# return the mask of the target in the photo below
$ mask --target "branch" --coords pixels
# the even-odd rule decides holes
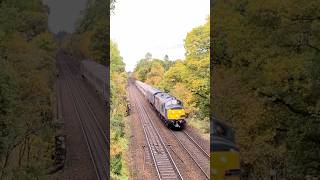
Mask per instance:
[[[319,48],[308,43],[307,46],[315,50],[320,52],[320,48]]]
[[[306,116],[311,116],[315,114],[310,113],[310,112],[295,108],[295,107],[288,103],[284,100],[280,98],[273,95],[262,92],[255,89],[253,90],[256,90],[259,95],[269,98],[272,98],[273,99],[272,102],[283,105],[288,108],[291,112],[298,114],[300,114]]]

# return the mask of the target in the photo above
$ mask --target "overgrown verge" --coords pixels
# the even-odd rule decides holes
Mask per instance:
[[[111,178],[116,179],[128,179],[127,165],[125,161],[128,148],[128,138],[126,134],[125,135],[126,130],[125,117],[127,114],[127,104],[128,102],[126,94],[126,88],[128,75],[125,71],[125,65],[122,60],[116,44],[111,41],[111,65],[110,69],[111,81],[111,104],[110,117],[111,115],[110,132],[111,146],[110,150],[111,158],[110,164],[111,170]]]
[[[0,179],[35,179],[40,178],[46,174],[48,168],[52,163],[51,155],[53,154],[54,146],[54,136],[55,132],[53,124],[53,115],[54,95],[53,91],[54,73],[54,59],[56,47],[55,41],[52,34],[48,32],[47,26],[48,14],[47,8],[42,4],[40,0],[28,0],[22,1],[2,0],[0,3],[0,167]]]

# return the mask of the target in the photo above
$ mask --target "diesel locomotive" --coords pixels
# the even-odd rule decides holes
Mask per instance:
[[[186,114],[182,101],[168,94],[150,86],[150,85],[144,83],[140,81],[136,80],[135,83],[136,86],[145,97],[151,105],[155,108],[159,115],[162,121],[163,120],[165,124],[165,125],[169,127],[173,127],[181,129],[183,128],[186,122]]]
[[[103,99],[104,103],[107,104],[108,100],[108,96],[107,89],[108,91],[107,82],[107,71],[108,71],[107,67],[97,63],[91,60],[84,60],[82,61],[81,62],[80,69],[82,77],[88,81],[88,82]]]
[[[210,159],[211,179],[218,180],[240,180],[240,175],[241,173],[240,166],[239,149],[236,147],[235,142],[234,133],[230,127],[213,117],[211,120],[210,148],[211,154]]]

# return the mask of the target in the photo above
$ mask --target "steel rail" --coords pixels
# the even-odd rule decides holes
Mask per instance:
[[[146,139],[147,139],[149,149],[153,159],[155,167],[157,171],[158,177],[160,179],[164,179],[164,173],[169,171],[162,172],[165,170],[161,170],[160,169],[160,164],[162,168],[168,168],[173,170],[174,172],[175,170],[175,177],[167,177],[170,178],[177,178],[183,180],[183,178],[177,167],[164,142],[161,136],[155,126],[150,117],[146,111],[144,106],[140,104],[136,103],[137,108],[140,112],[139,114],[141,118],[140,117],[140,121],[144,130]],[[148,134],[144,124],[148,123],[147,122],[151,125],[149,129],[149,135],[150,137],[153,129],[153,134],[155,139],[156,137],[160,143],[161,144],[164,151],[159,154],[165,153],[167,158],[167,159],[164,160],[171,162],[168,164],[164,162],[160,162],[161,159],[162,161],[164,157],[157,159],[149,141]],[[138,98],[134,96],[135,102],[139,102]],[[143,118],[145,122],[141,122]],[[161,148],[158,143],[157,146]],[[163,166],[167,164],[167,167]],[[152,139],[152,138],[151,136],[150,139]]]
[[[78,95],[80,101],[84,104],[86,109],[89,109],[89,114],[86,110],[86,114],[94,119],[93,124],[86,121],[88,131],[92,132],[90,134],[95,136],[96,137],[92,137],[92,142],[96,148],[97,149],[102,148],[103,155],[104,153],[106,157],[107,158],[101,158],[101,156],[105,157],[104,156],[97,153],[94,154],[96,154],[96,158],[99,163],[101,170],[99,169],[99,173],[106,178],[107,178],[107,172],[109,171],[108,167],[107,162],[110,161],[110,156],[106,149],[109,144],[106,142],[109,142],[99,123],[95,114],[92,109],[89,102],[85,99],[85,97],[82,92],[81,87],[77,84],[75,82],[76,86],[74,89],[76,89],[75,91]],[[74,78],[74,74],[71,69],[70,65],[67,62],[67,68],[70,73],[70,79],[74,82],[78,80]],[[97,133],[97,130],[100,135],[100,137]]]
[[[82,122],[86,128],[85,131],[87,131],[89,142],[91,144],[90,147],[93,152],[93,153],[95,156],[93,158],[96,164],[96,168],[99,174],[99,177],[102,179],[107,176],[106,171],[107,173],[107,167],[105,167],[105,159],[103,159],[102,160],[101,155],[97,154],[94,150],[95,149],[101,148],[102,145],[103,147],[103,142],[105,142],[98,137],[100,137],[94,129],[94,127],[91,123],[87,123],[89,122],[83,120]],[[73,94],[72,94],[74,98],[78,103],[79,109],[81,103],[79,99],[81,99],[81,98],[76,98],[78,97]],[[108,154],[104,147],[103,149],[102,147],[102,151],[108,158]],[[90,116],[88,112],[86,110],[86,114],[89,116]],[[92,129],[90,128],[91,126],[93,129]],[[72,80],[67,80],[70,81]],[[70,88],[72,89],[71,86]],[[79,97],[79,94],[78,96]],[[81,94],[80,96],[81,97]],[[98,166],[99,165],[101,166]]]
[[[155,158],[154,154],[152,152],[151,148],[151,144],[150,144],[148,136],[146,130],[144,126],[144,124],[140,118],[139,117],[140,123],[142,126],[144,132],[145,138],[147,141],[148,148],[151,155],[154,163],[155,165],[156,170],[158,178],[159,179],[161,179],[160,173],[157,165],[155,164],[157,164]],[[131,96],[132,98],[130,91],[129,92],[129,96]],[[137,103],[133,103],[134,105]]]
[[[108,143],[107,145],[111,143],[110,142],[103,130],[102,127],[101,123],[98,120],[98,119],[95,114],[92,107],[85,96],[84,97],[83,93],[84,95],[82,87],[78,86],[77,87],[79,88],[76,88],[79,94],[82,95],[83,95],[81,99],[88,108],[90,112],[94,119],[95,123],[99,129],[100,134],[101,134]],[[71,70],[70,65],[68,65],[68,69],[69,68],[71,73],[72,73]],[[76,81],[74,77],[73,79]]]
[[[209,159],[210,157],[210,156],[196,141],[185,131],[181,131],[197,146]]]
[[[104,176],[107,177],[107,174],[106,174],[108,170],[107,165],[108,164],[103,162],[106,162],[109,158],[109,154],[106,150],[107,146],[105,149],[104,146],[107,141],[101,140],[100,136],[97,133],[94,129],[97,127],[100,128],[98,130],[102,136],[106,139],[107,139],[101,129],[98,124],[94,124],[88,123],[87,121],[83,121],[84,124],[86,125],[87,129],[86,129],[91,136],[91,141],[93,145],[97,149],[102,147],[102,152],[106,155],[106,159],[102,159],[100,154],[94,153],[96,156],[96,161],[100,163],[100,167],[102,172],[100,172],[100,169],[98,169],[100,176]],[[71,73],[70,76],[66,77],[67,81],[72,81],[76,82],[74,78],[73,79],[73,74],[71,70],[70,65],[67,63],[66,62],[67,70],[65,70]],[[85,103],[82,98],[83,97],[79,90],[78,89],[80,88],[75,88],[79,98],[74,98],[77,100],[81,99],[82,104],[85,104],[86,107],[88,107],[88,102]],[[90,115],[86,110],[86,113],[89,117],[94,116],[94,113]],[[95,137],[94,137],[91,135],[95,135]],[[97,120],[95,119],[96,122],[97,123]],[[92,146],[91,144],[91,148],[92,150]],[[72,89],[71,86],[70,89]],[[80,103],[81,102],[77,103],[80,104]]]
[[[191,154],[190,152],[186,147],[171,129],[170,130],[171,132],[178,141],[179,143],[182,147],[187,153],[195,163],[197,166],[206,177],[208,179],[210,179],[209,175],[205,172],[205,171],[197,161]],[[209,158],[210,160],[210,155],[193,139],[187,132],[183,131],[182,131],[193,144],[207,157],[205,158]],[[147,114],[149,117],[148,113]],[[141,91],[140,92],[141,94]]]
[[[98,171],[97,163],[94,159],[93,154],[93,150],[89,142],[89,137],[85,130],[83,121],[81,117],[78,109],[77,104],[75,100],[76,99],[74,95],[71,91],[71,87],[68,80],[67,81],[67,88],[72,97],[72,102],[74,109],[75,109],[77,118],[80,124],[81,129],[83,134],[85,138],[86,144],[88,148],[88,150],[93,167],[94,165],[94,170],[98,180],[102,180],[101,176]],[[60,71],[64,73],[61,74],[64,74],[65,73],[62,71]],[[67,77],[66,78],[67,80]]]
[[[187,153],[190,157],[195,163],[197,166],[206,177],[207,179],[211,179],[210,178],[209,176],[201,166],[192,155],[191,153],[181,141],[174,132],[170,129],[170,131],[174,136],[182,147]]]
[[[90,111],[91,109],[89,108],[91,108],[88,102],[82,99],[86,97],[81,94],[83,93],[80,93],[79,89],[80,89],[78,85],[77,87],[79,88],[75,88],[76,90],[79,94],[80,99],[86,107],[88,107],[89,110],[91,115],[94,119],[94,121],[96,126],[95,126],[91,124],[91,127],[96,128],[94,127],[98,127],[98,131],[103,137],[105,141],[104,141],[99,138],[100,136],[96,133],[98,132],[94,131],[93,132],[97,138],[97,141],[99,141],[100,146],[104,146],[104,143],[102,142],[108,142],[108,140],[105,134],[104,134],[102,129],[101,128],[100,124],[96,124],[98,123],[98,119],[97,121],[95,114],[91,111]],[[107,146],[106,148],[102,148],[104,153],[106,154],[107,158],[108,161],[109,159],[109,154],[106,150]],[[70,73],[72,74],[70,67],[71,66],[67,65]],[[74,78],[70,77],[70,78],[74,80]],[[70,75],[72,76],[74,75]],[[74,82],[76,82],[75,80]],[[108,145],[107,143],[106,145]]]

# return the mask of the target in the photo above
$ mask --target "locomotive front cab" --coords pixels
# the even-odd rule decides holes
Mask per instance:
[[[171,99],[165,103],[166,114],[166,118],[168,125],[170,125],[177,128],[182,128],[186,122],[185,120],[186,116],[186,114],[185,110],[183,106],[183,104],[180,100],[176,99]]]
[[[211,179],[220,180],[239,180],[241,171],[240,168],[239,151],[233,142],[230,141],[224,138],[223,138],[216,136],[211,136],[211,154],[210,158],[211,172]]]
[[[235,144],[235,139],[233,130],[229,127],[223,123],[213,118],[211,126],[210,141],[210,149],[211,153],[210,159],[211,179],[220,180],[239,180],[241,173],[240,165],[239,150]]]

